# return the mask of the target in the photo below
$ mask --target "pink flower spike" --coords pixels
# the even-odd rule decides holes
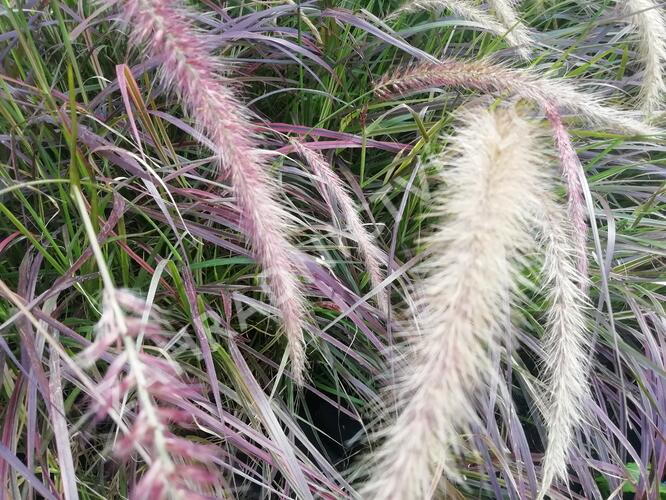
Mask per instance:
[[[124,17],[136,42],[143,42],[151,54],[162,60],[162,81],[176,93],[202,133],[212,146],[218,161],[220,177],[229,176],[233,187],[240,216],[240,224],[250,243],[254,257],[263,269],[272,300],[280,312],[295,378],[299,386],[303,384],[306,361],[304,331],[307,317],[304,297],[295,262],[295,250],[287,239],[289,232],[284,211],[276,200],[276,192],[268,175],[266,157],[259,148],[257,130],[250,120],[248,110],[238,102],[229,79],[220,76],[222,68],[199,33],[190,25],[185,7],[170,0],[126,0],[121,2]]]
[[[588,268],[587,245],[586,246],[588,229],[586,221],[586,214],[583,190],[583,185],[585,174],[577,154],[571,142],[571,138],[563,124],[559,112],[551,103],[546,103],[544,107],[548,119],[552,127],[555,144],[559,156],[562,173],[566,183],[568,200],[567,208],[572,230],[573,244],[576,254],[576,265],[579,275],[585,278],[580,284],[584,292],[587,285]]]
[[[355,203],[339,177],[333,170],[322,154],[309,148],[301,142],[295,141],[293,143],[298,153],[302,156],[317,178],[324,197],[329,199],[329,205],[337,204],[344,220],[345,225],[349,232],[349,239],[356,242],[358,250],[364,261],[365,266],[370,278],[371,285],[376,291],[376,301],[382,311],[386,312],[387,306],[387,295],[382,284],[384,274],[381,269],[385,257],[375,242],[373,237],[363,224]]]

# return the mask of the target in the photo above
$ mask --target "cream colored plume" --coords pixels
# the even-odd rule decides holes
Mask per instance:
[[[434,165],[441,170],[443,187],[435,199],[435,214],[442,219],[429,240],[431,255],[426,266],[427,274],[421,290],[422,300],[408,336],[408,353],[397,369],[400,373],[396,393],[398,417],[393,423],[379,433],[382,443],[369,459],[370,477],[362,489],[362,498],[381,500],[418,500],[429,498],[438,486],[442,470],[449,480],[457,477],[455,461],[464,444],[461,436],[477,418],[476,403],[493,374],[491,359],[501,348],[506,336],[505,325],[517,274],[522,268],[523,254],[534,246],[534,214],[538,213],[543,194],[550,190],[550,178],[545,174],[547,161],[544,151],[547,142],[538,135],[538,128],[511,109],[493,111],[477,108],[464,114],[455,136],[447,139],[446,154],[435,158]]]

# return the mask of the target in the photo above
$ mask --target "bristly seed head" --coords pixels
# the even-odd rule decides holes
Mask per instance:
[[[542,196],[551,190],[551,178],[546,173],[545,143],[534,124],[521,117],[512,109],[489,110],[476,108],[463,115],[456,135],[447,140],[449,154],[435,157],[432,163],[441,170],[444,189],[437,195],[435,213],[444,219],[429,239],[432,255],[425,266],[428,274],[420,290],[423,299],[409,332],[404,362],[396,361],[399,377],[395,395],[399,417],[378,435],[385,440],[369,458],[370,478],[362,488],[363,498],[380,500],[414,500],[428,498],[440,480],[438,472],[442,469],[449,480],[459,479],[454,461],[464,448],[463,435],[478,418],[476,411],[478,396],[493,376],[492,357],[498,353],[508,332],[504,329],[510,306],[510,298],[525,254],[534,244],[535,215],[539,210]]]
[[[273,302],[280,311],[284,333],[287,339],[294,377],[299,386],[303,383],[306,360],[304,334],[307,318],[304,294],[298,277],[299,271],[296,265],[296,251],[288,240],[289,229],[285,212],[276,199],[276,192],[268,175],[265,156],[259,148],[256,127],[250,122],[248,110],[238,102],[227,79],[220,75],[222,68],[218,60],[213,57],[203,38],[189,22],[185,7],[172,0],[125,0],[121,2],[125,19],[135,40],[145,44],[149,52],[162,60],[161,78],[178,96],[198,127],[214,146],[220,169],[220,175],[230,176],[240,214],[240,226],[249,239],[254,256],[263,269]]]

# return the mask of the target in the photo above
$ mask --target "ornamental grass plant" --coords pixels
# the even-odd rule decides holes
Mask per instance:
[[[343,499],[412,500],[450,498],[549,499],[663,498],[666,494],[666,397],[664,64],[666,57],[666,12],[653,0],[591,0],[245,1],[117,0],[112,2],[4,0],[0,9],[0,499]]]

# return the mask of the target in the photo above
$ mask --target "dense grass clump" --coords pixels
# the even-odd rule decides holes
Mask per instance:
[[[418,500],[432,498],[660,498],[666,496],[666,407],[665,221],[664,64],[666,57],[666,13],[658,1],[454,0],[307,2],[135,0],[109,1],[4,2],[0,15],[0,499],[300,498]]]

